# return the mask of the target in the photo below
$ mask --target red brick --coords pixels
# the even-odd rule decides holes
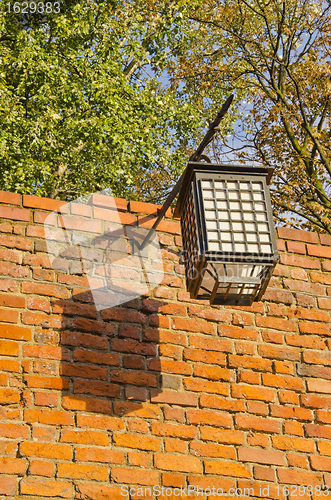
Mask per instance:
[[[194,424],[198,424],[213,425],[217,427],[232,427],[232,420],[231,416],[225,413],[224,414],[219,412],[202,410],[198,409],[186,410],[186,417],[189,423]]]
[[[202,473],[202,467],[201,462],[198,458],[194,457],[185,456],[185,461],[182,456],[167,454],[154,454],[154,462],[155,466],[159,469],[172,471],[174,470],[184,472]]]
[[[324,340],[319,337],[312,335],[285,335],[285,340],[287,344],[293,346],[297,347],[301,347],[313,349],[325,349],[325,344]]]
[[[34,213],[33,222],[46,225],[50,225],[54,226],[55,224],[56,219],[54,213],[45,212],[41,212],[35,211]]]
[[[192,455],[198,456],[205,457],[226,458],[235,460],[236,456],[234,446],[229,446],[210,443],[203,443],[195,442],[190,444],[190,451]]]
[[[4,356],[18,356],[19,352],[19,346],[18,342],[0,340],[0,354]]]
[[[312,256],[325,258],[330,259],[331,257],[331,248],[321,246],[307,244],[307,249],[308,255]]]
[[[302,242],[313,243],[318,243],[318,237],[317,233],[304,231],[290,228],[282,227],[277,227],[278,237],[283,239],[290,240],[294,240]]]
[[[38,422],[38,423],[54,425],[61,426],[65,426],[74,425],[74,417],[71,413],[62,411],[48,410],[42,410],[26,409],[24,412],[24,417],[26,422],[33,423]]]
[[[112,366],[119,366],[120,362],[118,354],[114,353],[105,353],[96,351],[81,349],[75,349],[74,354],[74,359],[82,362],[96,364],[100,364]]]
[[[0,494],[13,496],[16,494],[17,488],[17,478],[15,477],[2,477],[0,483]]]
[[[27,463],[25,460],[16,458],[4,457],[6,458],[0,458],[0,469],[2,474],[15,474],[24,475],[25,472],[27,467]]]
[[[321,245],[327,245],[331,246],[331,235],[329,234],[319,234],[319,238],[320,238]]]
[[[265,481],[275,481],[275,472],[274,470],[269,468],[269,467],[256,466],[255,468],[254,466],[254,478],[257,479]]]
[[[112,210],[94,207],[94,218],[119,224],[126,225],[136,225],[136,216],[132,214],[127,213],[123,213]]]
[[[40,406],[57,407],[58,405],[58,396],[57,394],[41,392],[35,392],[35,405]]]
[[[285,458],[283,453],[275,451],[257,449],[241,447],[242,448],[238,448],[238,460],[242,461],[274,465],[285,465]]]
[[[168,486],[176,488],[185,487],[185,476],[180,474],[174,474],[166,472],[165,472],[163,473],[162,474],[162,485],[164,486]]]
[[[32,460],[30,463],[29,470],[29,474],[32,475],[38,475],[47,477],[51,477],[54,475],[55,469],[55,464],[49,462],[38,460]]]
[[[161,221],[158,226],[158,230],[164,232],[174,234],[180,234],[180,225],[178,222],[162,220]],[[154,218],[143,216],[138,216],[138,226],[146,227],[151,228],[156,220],[156,218]]]
[[[275,290],[267,289],[263,296],[263,299],[267,301],[272,302],[284,304],[292,304],[293,300],[294,300],[293,295],[291,292],[283,290]]]
[[[17,439],[17,438],[21,438],[28,439],[30,432],[30,431],[29,427],[24,424],[20,424],[2,423],[0,421],[0,435],[1,437]]]
[[[200,426],[201,439],[204,441],[214,441],[223,443],[232,444],[236,445],[244,443],[245,433],[238,430],[218,429],[214,427]]]
[[[20,454],[23,456],[43,458],[48,458],[58,460],[71,460],[72,456],[72,451],[71,446],[67,445],[59,444],[46,443],[28,442],[21,442],[20,445]]]
[[[251,475],[249,470],[243,465],[235,462],[231,462],[211,461],[205,460],[204,463],[205,474],[212,474],[225,476],[244,477],[250,477]]]
[[[262,371],[266,371],[271,372],[272,370],[272,362],[268,360],[261,358],[251,356],[247,356],[229,355],[229,367],[239,367],[256,370]]]
[[[30,220],[30,212],[29,210],[13,207],[1,206],[0,209],[0,218],[29,222]]]
[[[315,445],[313,440],[301,438],[293,437],[277,436],[273,436],[272,439],[273,447],[278,448],[282,450],[294,450],[309,453],[314,453],[315,449]]]
[[[298,330],[297,329],[295,321],[282,319],[280,318],[268,317],[258,316],[260,315],[256,316],[256,325],[260,327],[267,328],[271,328],[277,330],[286,331],[290,331],[290,332]]]
[[[177,318],[173,318],[173,329],[180,330],[192,332],[199,332],[207,334],[211,334],[211,335],[215,333],[215,324],[204,321],[191,319]]]
[[[87,411],[110,414],[112,411],[111,407],[112,407],[111,401],[107,400],[98,399],[94,397],[88,397],[78,396],[62,396],[62,404],[63,408],[70,410]]]
[[[265,432],[272,433],[281,433],[281,428],[280,423],[276,420],[268,418],[263,418],[245,415],[236,415],[235,419],[237,427],[241,429],[252,429]]]
[[[258,353],[262,356],[267,358],[276,359],[295,361],[300,361],[300,352],[294,349],[274,346],[268,345],[258,345]]]
[[[331,458],[319,456],[311,456],[310,459],[311,466],[313,470],[318,470],[324,472],[326,471],[331,472]]]
[[[303,437],[304,433],[303,426],[304,425],[300,423],[295,421],[286,421],[284,425],[284,433],[287,434],[301,436]]]
[[[114,370],[111,373],[111,382],[123,383],[138,386],[142,386],[157,387],[157,380],[156,375],[149,373],[130,372],[126,371]]]
[[[316,420],[317,422],[321,422],[331,424],[331,412],[330,412],[323,410],[317,410],[316,415],[317,413]]]
[[[148,453],[134,452],[128,452],[128,461],[130,465],[133,465],[145,468],[150,468],[152,464],[152,458]]]
[[[302,254],[306,254],[305,244],[300,242],[288,241],[286,243],[287,247],[287,251],[290,252]]]
[[[155,471],[146,471],[134,469],[129,469],[112,467],[112,478],[115,483],[136,484],[149,486],[157,485],[158,483],[159,473]]]
[[[256,330],[252,330],[247,328],[243,328],[236,326],[229,325],[219,324],[217,330],[219,335],[223,337],[229,337],[238,339],[251,340],[258,340],[258,333]]]
[[[37,495],[41,497],[53,497],[55,496],[63,498],[73,498],[73,487],[72,483],[63,482],[32,478],[28,477],[29,478],[23,478],[20,484],[21,494],[26,495]]]
[[[212,351],[203,350],[197,349],[192,349],[186,348],[183,353],[183,359],[193,361],[198,361],[211,364],[222,365],[224,366],[226,363],[226,355],[223,353]]]
[[[316,486],[321,484],[321,476],[322,475],[310,472],[293,470],[289,469],[277,469],[278,478],[280,483],[287,484],[293,484],[304,485],[308,486],[311,485]]]
[[[187,480],[189,485],[193,485],[193,486],[201,488],[205,490],[208,488],[222,489],[223,491],[227,491],[231,488],[235,488],[235,483],[232,479],[224,477],[220,477],[202,476],[201,475],[193,476],[189,475]],[[227,500],[229,499],[225,497]]]
[[[4,235],[0,235],[0,245],[3,246],[11,248],[16,248],[20,250],[22,250],[31,251],[32,247],[32,242],[23,237],[15,236]],[[3,249],[0,254],[3,253]],[[8,258],[4,260],[9,260]]]
[[[314,294],[315,295],[323,295],[324,293],[324,289],[322,285],[312,283],[308,283],[300,281],[294,280],[284,279],[284,284],[286,288],[288,288],[293,291],[297,291]]]
[[[5,294],[0,294],[0,306],[18,308],[24,308],[25,306],[25,297],[21,296]],[[0,257],[1,259],[1,254]]]
[[[317,443],[318,447],[318,450],[322,456],[323,455],[331,456],[331,444],[330,442],[321,440]]]
[[[202,394],[200,397],[200,404],[202,408],[210,408],[221,409],[226,411],[230,411],[239,412],[245,411],[245,405],[244,401],[236,400],[231,400],[217,396],[213,395],[208,395]]]
[[[139,435],[127,434],[115,434],[114,432],[113,436],[114,444],[117,446],[126,448],[126,447],[152,451],[160,451],[160,440],[156,438]]]
[[[56,200],[48,198],[44,198],[28,195],[23,195],[23,206],[33,208],[42,209],[50,211],[54,211],[57,210],[62,212],[67,212],[67,207],[65,207],[66,203],[65,201]]]
[[[88,430],[90,431],[80,430],[62,429],[61,437],[60,440],[61,442],[73,444],[73,443],[80,444],[91,444],[97,446],[97,445],[102,446],[108,446],[109,442],[109,439],[106,433],[98,431]]]
[[[247,411],[258,415],[267,415],[269,412],[268,407],[265,403],[261,402],[251,401],[247,401],[246,406],[247,404]]]
[[[318,297],[318,306],[322,309],[331,309],[331,298],[322,297]]]
[[[17,455],[18,444],[16,442],[8,441],[0,441],[0,455],[3,456],[7,456],[16,457]]]
[[[86,462],[86,461],[106,463],[110,463],[123,464],[124,462],[124,457],[123,452],[103,448],[89,447],[85,447],[81,448],[76,448],[75,453],[75,460],[80,461]]]
[[[23,278],[28,276],[29,275],[29,271],[28,267],[24,266],[17,265],[10,263],[0,263],[0,275],[6,276],[10,276],[16,278]]]
[[[277,417],[285,418],[287,419],[308,420],[308,421],[312,420],[313,416],[311,411],[305,408],[297,407],[292,407],[276,405],[271,406],[271,415]],[[287,403],[292,402],[284,398],[280,398],[281,403]]]
[[[183,406],[197,406],[197,395],[192,393],[182,392],[184,393],[172,391],[165,391],[151,390],[151,402],[156,403],[165,403],[178,405]]]
[[[76,332],[63,331],[65,332],[61,332],[61,345],[69,345],[90,348],[103,350],[107,349],[110,341],[106,338],[95,335],[87,334],[88,333],[83,334]]]
[[[13,193],[4,191],[0,191],[0,203],[6,204],[19,205],[21,204],[21,195],[17,193]]]
[[[331,365],[331,352],[311,351],[308,350],[303,352],[303,359],[305,363],[319,364],[329,366]]]
[[[262,374],[263,385],[275,387],[280,388],[285,388],[297,391],[304,391],[305,388],[302,380],[296,377],[292,377],[282,376],[271,374]]]
[[[10,325],[2,324],[0,324],[0,337],[3,338],[18,340],[22,340],[26,341],[31,340],[31,329],[26,327]]]
[[[92,381],[80,380],[74,380],[73,386],[73,390],[74,394],[91,394],[109,397],[115,398],[113,397],[119,398],[121,393],[120,386],[113,384],[105,382]]]
[[[152,423],[151,430],[152,434],[159,436],[176,437],[183,439],[194,439],[197,435],[197,428],[187,425],[180,425],[168,423]]]
[[[124,211],[127,211],[127,203],[126,199],[113,197],[114,196],[103,195],[99,193],[93,193],[88,201],[88,205],[95,207],[103,207],[109,209]]]
[[[67,289],[61,286],[41,283],[34,283],[26,282],[22,284],[22,292],[24,293],[40,295],[50,296],[58,298],[66,299],[69,297],[69,293]]]
[[[138,311],[136,311],[129,309],[125,309],[109,308],[101,311],[101,315],[102,319],[112,321],[126,322],[131,323],[136,323],[144,325],[146,321],[145,315],[144,315]]]
[[[320,393],[331,394],[331,382],[327,381],[315,380],[307,380],[307,385],[309,393],[310,392],[315,392]]]
[[[232,384],[231,389],[232,397],[236,398],[240,398],[258,400],[271,402],[275,400],[275,394],[273,390],[260,387],[254,387],[236,384]]]
[[[39,358],[45,359],[64,360],[70,360],[70,351],[64,348],[56,346],[38,346],[34,345],[32,346],[24,346],[23,353],[24,357]]]
[[[82,479],[92,481],[107,481],[109,474],[107,468],[94,465],[93,466],[73,463],[59,463],[57,466],[57,477],[63,478],[78,479]]]
[[[148,214],[151,215],[155,215],[157,216],[162,206],[149,203],[134,201],[130,200],[128,206],[128,211],[138,213]],[[165,217],[170,218],[171,218],[171,208],[166,211]]]
[[[60,374],[64,376],[73,377],[78,377],[83,378],[94,379],[107,380],[108,376],[107,368],[103,368],[94,366],[66,363],[62,363],[60,367]]]
[[[232,352],[233,349],[231,341],[220,339],[208,338],[202,336],[194,335],[189,335],[189,343],[191,347],[194,347],[200,350],[201,349],[224,352]]]
[[[15,281],[11,279],[1,279],[0,282],[0,290],[3,291],[8,291],[15,292],[17,289],[17,285],[19,284]]]
[[[316,259],[308,257],[299,256],[295,254],[281,254],[280,257],[280,262],[285,265],[294,266],[296,266],[305,269],[320,269],[320,263],[318,259]]]
[[[45,389],[66,390],[69,388],[69,382],[65,379],[58,377],[35,376],[25,375],[24,378],[27,387],[41,388]]]
[[[95,429],[99,428],[100,429],[117,430],[121,430],[124,428],[124,424],[122,420],[118,418],[114,417],[103,416],[93,415],[87,415],[77,414],[77,426],[82,427],[89,427]]]
[[[308,394],[310,395],[301,395],[300,397],[302,406],[320,409],[326,408],[327,409],[331,409],[331,398],[324,397],[320,396],[316,396],[312,394]]]

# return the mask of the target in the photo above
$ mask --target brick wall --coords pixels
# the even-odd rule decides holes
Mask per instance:
[[[61,202],[0,191],[0,499],[66,498],[102,500],[128,499],[124,485],[131,485],[133,499],[185,498],[186,488],[199,485],[204,491],[202,498],[214,500],[223,488],[225,498],[234,498],[231,488],[254,488],[243,493],[242,498],[286,498],[288,486],[292,498],[309,498],[309,488],[315,488],[314,498],[321,498],[317,486],[331,486],[331,334],[330,323],[331,301],[331,236],[280,228],[278,234],[281,259],[263,301],[248,307],[210,307],[207,303],[190,300],[183,283],[183,269],[177,260],[180,247],[179,224],[168,217],[161,222],[159,234],[164,262],[164,280],[150,295],[124,305],[97,312],[89,294],[85,277],[68,275],[65,271],[52,269],[46,252],[43,221],[50,211],[60,209]],[[126,223],[150,226],[157,208],[149,204],[117,200]],[[155,485],[164,488],[161,497],[148,493]],[[300,497],[296,485],[302,485]]]

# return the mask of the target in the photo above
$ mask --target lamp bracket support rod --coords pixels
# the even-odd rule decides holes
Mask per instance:
[[[175,186],[171,192],[168,196],[160,211],[158,216],[152,227],[141,244],[139,245],[139,249],[141,250],[147,245],[151,238],[153,234],[153,232],[159,224],[162,219],[164,216],[167,210],[178,193],[184,180],[185,170],[184,170],[181,176],[177,182]]]
[[[228,98],[217,115],[214,121],[210,125],[208,130],[204,138],[196,151],[190,158],[189,162],[197,162],[201,160],[204,156],[202,153],[206,146],[211,142],[213,137],[218,130],[219,132],[219,126],[220,122],[226,113],[228,109],[232,102],[234,96],[232,93]],[[150,240],[152,236],[154,231],[164,216],[167,210],[178,193],[182,185],[184,179],[185,169],[177,182],[175,186],[167,198],[164,204],[161,209],[157,218],[152,227],[144,239],[141,244],[135,243],[139,250],[143,250]]]
[[[196,162],[200,161],[202,154],[204,150],[212,140],[213,137],[219,129],[219,125],[222,119],[226,113],[230,106],[234,97],[233,93],[228,98],[217,115],[215,119],[209,126],[209,128],[205,136],[195,153],[191,156],[190,161],[194,161]]]

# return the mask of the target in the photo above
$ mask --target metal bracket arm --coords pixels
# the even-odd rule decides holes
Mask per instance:
[[[152,227],[141,244],[138,246],[139,250],[141,250],[147,245],[151,238],[156,228],[157,227],[164,216],[167,210],[178,193],[183,182],[184,179],[185,169],[177,182],[175,186],[167,198],[164,204],[161,209],[157,218]]]

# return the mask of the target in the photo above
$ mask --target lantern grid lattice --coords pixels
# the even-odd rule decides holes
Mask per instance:
[[[241,305],[249,305],[255,300],[260,300],[271,276],[278,259],[278,255],[267,181],[270,173],[267,169],[245,168],[232,166],[190,163],[187,178],[180,194],[176,209],[177,215],[181,214],[181,224],[183,240],[183,253],[187,286],[192,298],[201,299],[209,299],[212,304]]]

